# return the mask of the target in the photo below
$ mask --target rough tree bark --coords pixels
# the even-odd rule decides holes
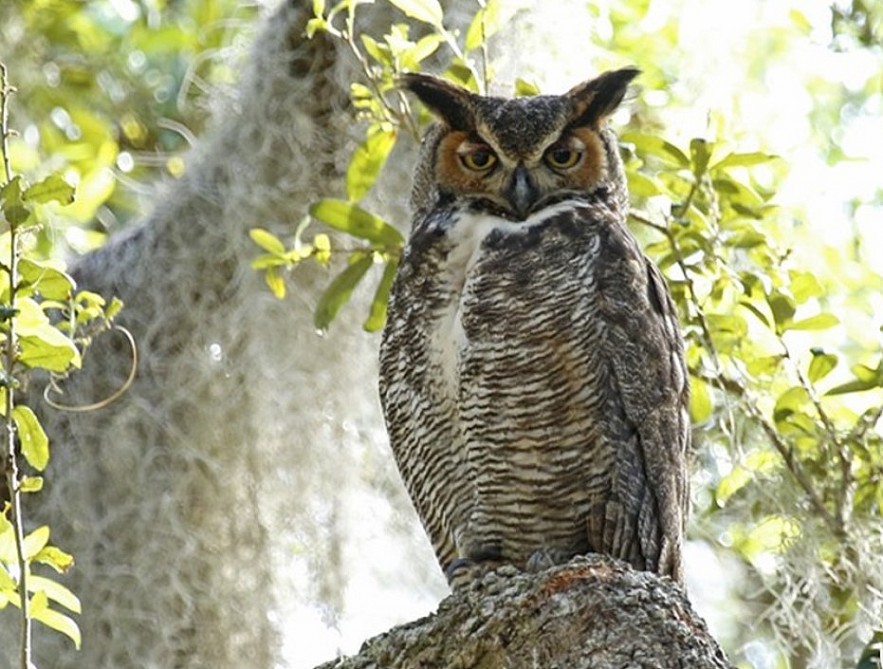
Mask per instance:
[[[732,669],[728,661],[681,589],[669,579],[631,569],[628,565],[598,555],[573,559],[570,563],[538,574],[519,573],[512,568],[501,569],[442,602],[436,614],[399,627],[366,642],[358,655],[325,663],[316,669],[426,669],[440,667],[469,669]]]

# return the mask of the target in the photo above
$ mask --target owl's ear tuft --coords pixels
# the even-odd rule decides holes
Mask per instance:
[[[570,124],[577,127],[597,125],[616,110],[622,101],[627,89],[628,85],[639,73],[638,69],[630,67],[604,73],[593,79],[578,85],[571,89],[566,95],[572,99],[574,103],[573,119]]]
[[[467,131],[474,128],[475,124],[470,102],[472,93],[440,78],[424,74],[410,73],[402,76],[398,82],[400,87],[413,93],[436,116],[454,130]]]

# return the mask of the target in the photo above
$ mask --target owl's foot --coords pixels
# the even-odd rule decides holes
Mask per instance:
[[[525,565],[525,570],[529,572],[537,573],[568,562],[576,555],[573,551],[569,551],[553,549],[539,549],[530,555]]]
[[[456,592],[476,581],[480,580],[484,575],[495,570],[508,563],[501,559],[498,553],[472,558],[463,557],[455,559],[445,570],[447,580],[452,590]]]

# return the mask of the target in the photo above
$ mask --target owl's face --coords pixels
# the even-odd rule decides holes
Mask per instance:
[[[411,74],[404,77],[403,86],[414,93],[441,121],[426,137],[423,164],[415,180],[414,202],[418,210],[434,207],[446,201],[471,204],[511,220],[521,220],[550,203],[571,195],[592,193],[608,181],[611,156],[616,149],[612,136],[605,128],[605,120],[621,102],[628,84],[638,71],[634,69],[624,69],[607,73],[575,87],[563,95],[505,99],[479,96],[442,80],[424,75]]]

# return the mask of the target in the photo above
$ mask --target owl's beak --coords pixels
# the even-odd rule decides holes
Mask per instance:
[[[539,192],[536,186],[531,179],[529,174],[524,165],[518,165],[515,170],[509,183],[504,192],[504,195],[513,210],[522,220],[526,218],[535,203],[539,197]]]

